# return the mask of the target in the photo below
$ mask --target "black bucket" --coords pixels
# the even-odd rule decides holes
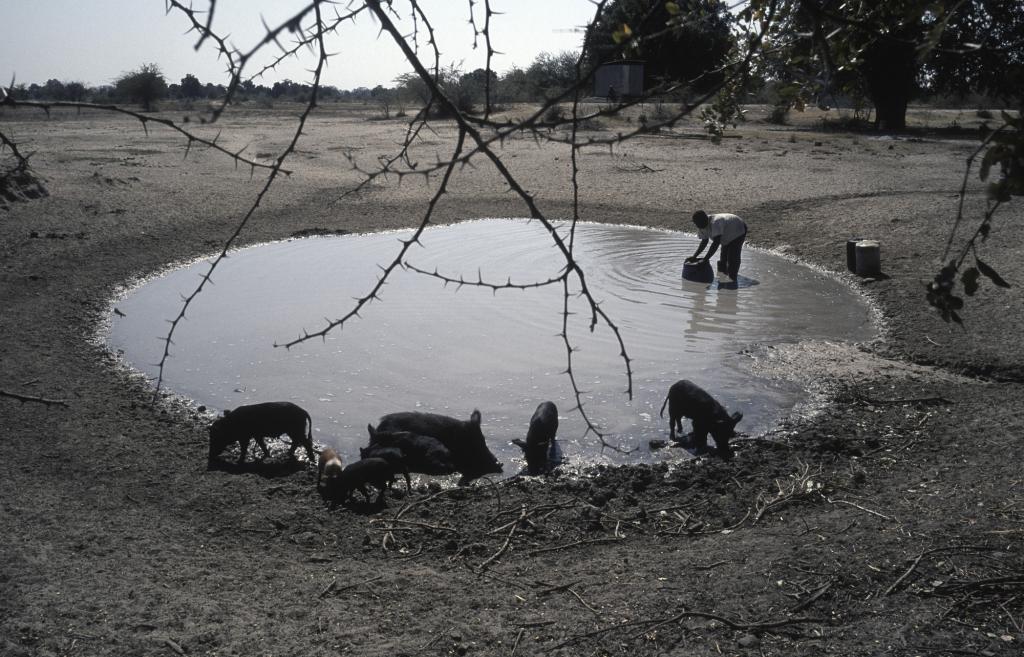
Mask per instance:
[[[696,263],[684,263],[682,271],[682,279],[689,281],[703,283],[710,283],[714,281],[715,277],[714,270],[708,261],[701,261]]]

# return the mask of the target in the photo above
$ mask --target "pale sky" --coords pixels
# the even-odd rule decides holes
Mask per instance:
[[[184,34],[191,24],[178,10],[165,14],[165,0],[0,0],[0,84],[7,86],[11,81],[43,84],[52,77],[63,82],[79,81],[91,86],[112,83],[117,77],[146,63],[158,63],[169,83],[177,83],[189,72],[204,82],[227,84],[224,60],[218,60],[209,39],[198,53],[194,49],[196,34]],[[579,49],[583,34],[572,29],[584,25],[593,16],[594,6],[590,0],[491,0],[492,10],[505,13],[492,17],[492,45],[501,53],[491,63],[496,72],[505,72],[513,66],[527,67],[539,53]],[[338,56],[331,58],[322,83],[344,89],[390,85],[395,77],[412,70],[388,35],[378,34],[379,26],[367,12],[330,39],[327,47]],[[264,34],[261,15],[271,27],[296,13],[308,0],[218,0],[214,17],[214,32],[230,35],[229,42],[244,52],[252,48]],[[482,42],[474,51],[468,0],[419,0],[434,26],[443,65],[455,63],[467,71],[484,67],[486,52]],[[306,51],[299,60],[291,60],[256,82],[269,85],[285,77],[296,82],[309,82],[316,57]],[[412,31],[407,0],[395,0],[393,6],[401,13],[402,29]],[[335,5],[340,13],[361,2],[342,0]],[[206,10],[208,0],[190,0],[194,9]],[[482,25],[483,0],[477,0],[478,24]],[[275,45],[266,50],[267,58],[279,53]],[[258,66],[246,67],[252,73]]]

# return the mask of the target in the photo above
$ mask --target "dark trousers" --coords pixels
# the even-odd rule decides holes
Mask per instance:
[[[747,233],[743,235],[737,238],[728,244],[720,247],[720,256],[717,264],[717,268],[720,273],[725,273],[736,282],[741,262],[741,251]]]

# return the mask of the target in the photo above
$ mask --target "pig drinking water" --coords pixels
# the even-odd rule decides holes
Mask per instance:
[[[723,406],[702,388],[688,380],[680,380],[672,385],[659,413],[662,417],[667,403],[670,417],[670,436],[673,441],[683,442],[682,425],[682,417],[690,418],[693,424],[692,445],[697,451],[707,449],[707,437],[710,433],[715,442],[717,454],[725,459],[732,455],[729,446],[729,439],[735,436],[735,426],[743,417],[742,413],[736,412],[730,415]],[[681,437],[676,438],[677,429]]]
[[[522,449],[527,463],[527,474],[532,475],[543,474],[551,469],[551,454],[558,426],[558,414],[556,405],[552,402],[546,401],[539,404],[531,418],[526,440],[516,439],[510,441]]]

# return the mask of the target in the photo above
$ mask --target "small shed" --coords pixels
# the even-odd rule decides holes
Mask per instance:
[[[612,99],[643,96],[644,62],[637,60],[624,60],[605,63],[599,66],[595,73],[594,96]]]

